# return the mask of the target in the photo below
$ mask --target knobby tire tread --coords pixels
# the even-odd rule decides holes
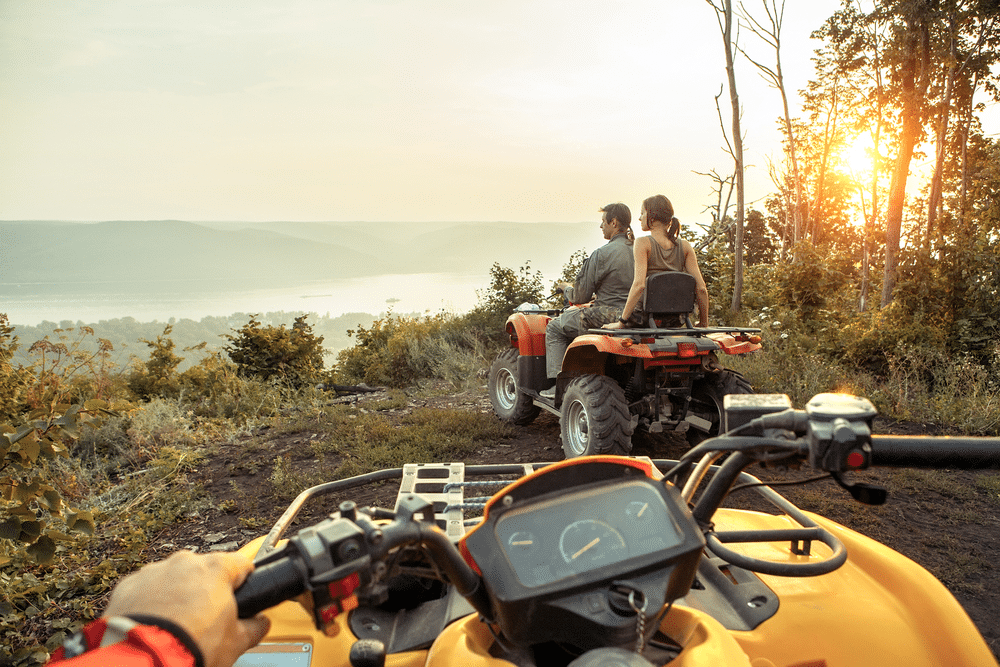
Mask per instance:
[[[490,368],[488,386],[488,390],[494,411],[501,420],[520,426],[531,424],[541,412],[541,408],[535,405],[530,397],[518,392],[514,406],[508,411],[499,404],[496,397],[498,372],[503,369],[512,374],[516,383],[517,375],[517,363],[520,352],[515,348],[510,348],[501,353],[495,360]]]
[[[563,397],[563,407],[568,405],[578,397],[587,410],[590,424],[588,448],[584,455],[628,455],[631,450],[631,420],[623,390],[612,378],[601,375],[586,375],[572,381]],[[561,418],[561,428],[565,455],[570,456],[567,440],[565,419]]]

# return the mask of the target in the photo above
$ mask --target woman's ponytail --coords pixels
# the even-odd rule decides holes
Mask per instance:
[[[680,223],[677,217],[672,217],[670,220],[667,231],[667,236],[671,242],[676,243],[679,232],[680,227]]]

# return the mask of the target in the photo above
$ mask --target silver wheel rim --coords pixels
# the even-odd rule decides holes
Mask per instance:
[[[497,403],[505,410],[511,410],[515,406],[517,399],[517,388],[516,381],[512,373],[508,369],[503,369],[498,372],[495,391]]]
[[[586,407],[579,401],[573,401],[568,407],[566,412],[567,426],[567,443],[573,457],[585,455],[589,441],[589,422]]]

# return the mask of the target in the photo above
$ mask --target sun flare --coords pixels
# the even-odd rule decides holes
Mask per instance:
[[[870,137],[866,134],[860,134],[844,144],[841,153],[841,160],[850,173],[856,177],[869,173],[873,170],[874,156],[874,148]]]

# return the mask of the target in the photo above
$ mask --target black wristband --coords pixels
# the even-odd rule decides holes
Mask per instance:
[[[141,625],[148,625],[157,627],[170,633],[182,644],[187,648],[194,658],[195,667],[205,667],[204,658],[199,648],[190,635],[182,628],[172,621],[155,616],[142,614],[131,614],[126,617]]]
[[[629,322],[629,320],[623,317],[621,317],[620,319],[619,317],[619,322],[624,325],[627,325]]]

